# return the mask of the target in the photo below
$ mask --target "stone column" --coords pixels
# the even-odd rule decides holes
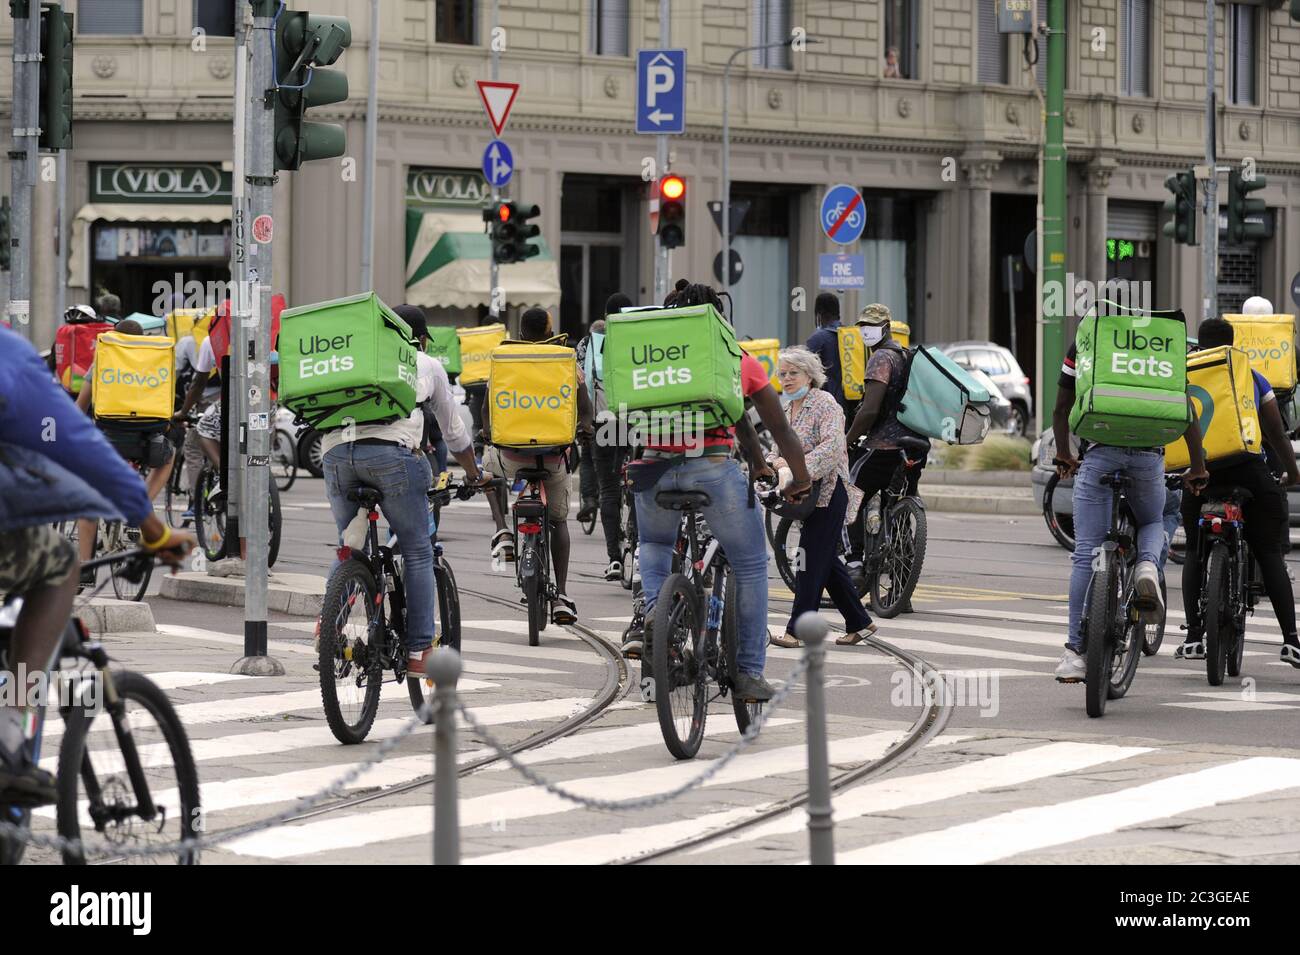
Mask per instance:
[[[989,339],[991,335],[990,300],[991,288],[991,265],[990,252],[992,244],[991,201],[992,183],[1000,165],[1001,155],[994,151],[971,151],[962,155],[961,164],[966,191],[969,195],[969,232],[966,238],[969,250],[968,265],[967,336],[976,339]]]
[[[1117,161],[1108,157],[1100,157],[1087,165],[1083,171],[1086,201],[1086,246],[1084,258],[1087,279],[1098,284],[1104,283],[1107,275],[1107,257],[1106,252],[1108,187],[1111,176],[1118,165]]]

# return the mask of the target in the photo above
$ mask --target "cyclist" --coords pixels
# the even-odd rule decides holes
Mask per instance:
[[[425,427],[421,402],[429,401],[450,449],[472,483],[481,485],[491,478],[479,470],[474,458],[471,439],[460,420],[443,364],[424,352],[428,337],[427,323],[420,308],[404,304],[393,310],[409,325],[418,344],[416,406],[407,418],[384,424],[364,424],[329,429],[322,434],[322,453],[327,496],[339,535],[357,515],[360,506],[347,496],[363,485],[377,489],[384,494],[379,506],[398,541],[403,558],[407,607],[405,638],[410,678],[420,680],[434,640],[436,595],[427,493],[432,481],[431,465],[420,449]]]
[[[644,652],[644,643],[655,639],[649,624],[660,589],[668,577],[681,514],[659,507],[655,496],[658,490],[707,491],[712,503],[701,509],[710,529],[723,548],[737,581],[739,639],[734,691],[737,699],[767,701],[775,691],[763,677],[767,640],[767,548],[762,516],[734,454],[735,426],[705,432],[701,441],[677,444],[648,443],[640,459],[629,466],[636,493],[642,583],[645,596],[646,639],[639,646],[633,638],[623,645],[625,654],[635,658]],[[792,479],[783,493],[793,503],[805,497],[812,486],[800,441],[792,429],[760,362],[744,353],[739,366],[742,394],[751,400],[792,472]],[[686,307],[708,304],[724,314],[718,294],[707,285],[691,284],[674,290],[665,303],[669,307]]]
[[[551,554],[557,594],[551,609],[552,622],[558,625],[573,623],[577,618],[576,604],[567,594],[570,547],[570,538],[567,524],[570,500],[569,481],[564,451],[543,456],[542,465],[548,475],[544,482]],[[514,483],[520,469],[536,468],[538,455],[494,447],[485,450],[485,459],[491,469],[504,475],[508,483]],[[489,494],[489,499],[495,501],[492,511],[497,530],[492,541],[494,559],[513,559],[512,530],[506,527],[506,510],[505,493],[503,489],[495,494]],[[549,311],[535,306],[525,311],[520,320],[520,340],[527,342],[550,342],[554,337]],[[589,435],[592,429],[592,412],[587,387],[580,385],[578,392],[578,429],[580,434]],[[485,401],[483,409],[484,435],[491,436],[491,406]]]
[[[77,409],[30,344],[7,328],[0,326],[0,488],[0,597],[20,595],[25,599],[13,635],[10,665],[14,673],[41,674],[50,663],[70,615],[78,584],[78,555],[53,524],[86,514],[111,519],[122,517],[139,527],[143,544],[176,567],[195,542],[189,533],[170,529],[154,513],[142,480],[119,456],[106,439]],[[27,687],[19,687],[20,692],[0,702],[0,802],[52,803],[56,797],[51,776],[33,765],[25,743],[31,713],[24,707]]]
[[[1282,661],[1300,669],[1300,642],[1297,638],[1293,589],[1287,570],[1277,527],[1288,525],[1288,507],[1283,486],[1300,483],[1300,472],[1292,446],[1287,438],[1273,390],[1264,376],[1252,369],[1255,400],[1264,443],[1286,470],[1281,486],[1274,479],[1262,453],[1209,463],[1209,482],[1216,487],[1239,487],[1252,495],[1243,506],[1246,539],[1283,633]],[[1182,518],[1187,537],[1186,560],[1183,567],[1183,598],[1188,630],[1183,644],[1174,651],[1177,659],[1205,659],[1203,622],[1198,615],[1203,580],[1198,551],[1200,510],[1205,493],[1187,493],[1182,500]],[[1202,349],[1234,344],[1233,324],[1219,318],[1203,320],[1198,330],[1198,345]]]
[[[1077,346],[1072,343],[1063,362],[1052,421],[1058,456],[1053,460],[1062,479],[1076,474],[1073,491],[1075,537],[1069,593],[1068,635],[1064,653],[1054,672],[1060,683],[1082,683],[1087,675],[1080,624],[1092,570],[1093,554],[1105,537],[1110,520],[1113,491],[1100,482],[1106,475],[1122,471],[1131,481],[1124,492],[1135,521],[1138,561],[1135,570],[1136,607],[1145,622],[1158,624],[1165,613],[1159,586],[1161,556],[1166,553],[1164,515],[1167,497],[1164,482],[1164,447],[1128,448],[1081,441],[1078,460],[1070,454],[1069,415],[1075,401]],[[1199,427],[1188,427],[1184,435],[1192,465],[1183,480],[1188,491],[1202,486],[1207,477]]]

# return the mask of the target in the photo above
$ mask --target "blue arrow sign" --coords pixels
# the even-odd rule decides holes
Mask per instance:
[[[820,212],[820,221],[822,229],[831,240],[843,244],[851,243],[858,240],[864,231],[866,222],[866,212],[860,191],[854,186],[839,184],[830,188],[823,199]]]
[[[503,187],[510,181],[514,166],[511,150],[505,142],[500,140],[493,140],[485,150],[482,161],[482,168],[485,178],[489,184],[495,188]]]
[[[637,69],[636,128],[637,134],[681,134],[685,128],[685,85],[686,53],[685,49],[638,50]]]

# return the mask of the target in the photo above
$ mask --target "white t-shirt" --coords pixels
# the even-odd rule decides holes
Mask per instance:
[[[417,405],[432,397],[435,416],[450,450],[462,451],[470,446],[471,440],[458,415],[446,372],[441,363],[422,352],[417,352]],[[351,430],[341,428],[324,433],[322,437],[322,454],[350,440],[373,439],[392,441],[413,450],[419,449],[424,429],[423,414],[417,406],[406,419],[385,424],[362,424]]]

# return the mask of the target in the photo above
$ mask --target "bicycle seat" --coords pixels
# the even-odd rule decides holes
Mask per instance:
[[[361,486],[348,493],[348,499],[356,502],[368,510],[373,509],[383,500],[383,493],[379,489],[367,486]]]
[[[672,491],[668,490],[657,492],[655,500],[660,507],[670,510],[682,511],[687,510],[698,510],[711,504],[711,498],[706,492],[698,491]]]
[[[1121,472],[1114,472],[1102,476],[1100,482],[1103,486],[1125,488],[1131,486],[1132,481],[1129,476]]]
[[[516,477],[520,478],[528,482],[545,482],[551,475],[552,473],[542,468],[522,468],[516,471]]]

